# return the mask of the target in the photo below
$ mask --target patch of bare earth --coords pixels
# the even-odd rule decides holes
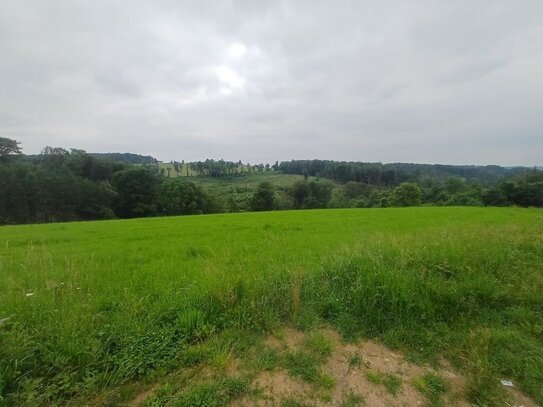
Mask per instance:
[[[449,407],[471,407],[465,396],[465,379],[444,360],[439,369],[426,365],[416,365],[405,360],[402,354],[373,341],[360,341],[356,343],[344,343],[336,332],[328,329],[318,331],[326,337],[332,346],[332,353],[321,367],[321,373],[334,379],[334,386],[330,389],[324,389],[315,384],[290,375],[284,367],[278,366],[276,370],[258,372],[252,381],[250,394],[234,401],[231,405],[238,407],[260,406],[269,407],[288,405],[311,406],[332,406],[405,407],[429,405],[427,397],[415,389],[414,382],[426,373],[432,373],[441,377],[446,382],[447,390],[443,397],[441,405]],[[265,346],[276,350],[283,355],[288,352],[307,351],[304,347],[305,334],[298,330],[287,328],[278,335],[270,335],[264,342]],[[247,373],[239,359],[232,358],[227,366],[220,371],[206,367],[199,369],[194,378],[199,381],[220,377],[239,377]],[[398,392],[393,396],[383,383],[375,383],[367,378],[370,373],[393,376],[401,381]],[[514,387],[508,388],[512,401],[509,407],[538,407],[536,403]],[[154,386],[139,394],[128,406],[134,407],[141,406],[151,397],[159,386]],[[284,404],[288,400],[292,404]],[[346,403],[351,399],[351,404]]]
[[[127,404],[128,407],[139,407],[143,405],[147,399],[151,397],[154,393],[155,391],[158,386],[155,386],[149,389],[148,389],[143,392],[139,393],[132,401]]]
[[[443,405],[448,406],[467,407],[471,405],[464,397],[464,378],[453,370],[446,362],[442,363],[443,367],[439,369],[408,363],[401,354],[373,341],[361,341],[357,343],[343,343],[336,332],[329,330],[320,330],[332,342],[333,352],[322,368],[322,373],[334,378],[336,384],[332,390],[323,392],[311,384],[289,375],[285,370],[269,371],[258,374],[252,385],[262,397],[238,400],[232,404],[236,406],[281,406],[285,400],[295,401],[304,406],[343,406],[349,398],[359,400],[353,405],[383,407],[423,406],[428,404],[427,398],[413,387],[413,381],[428,372],[441,376],[447,384],[448,390],[443,398]],[[292,351],[301,350],[304,337],[302,332],[292,329],[286,329],[281,337],[271,336],[265,342],[267,346],[283,351]],[[383,384],[376,384],[367,379],[368,372],[393,375],[401,380],[400,389],[396,395],[392,395]],[[535,403],[514,388],[511,392],[513,400],[512,406],[537,407]],[[360,363],[353,363],[354,359]]]

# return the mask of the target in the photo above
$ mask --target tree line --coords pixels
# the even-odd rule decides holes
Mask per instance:
[[[283,173],[314,176],[328,178],[342,183],[353,181],[378,186],[396,186],[404,182],[444,181],[451,177],[457,177],[470,182],[476,182],[486,186],[499,181],[504,177],[523,173],[530,169],[523,167],[507,168],[494,165],[482,166],[465,166],[457,165],[394,163],[390,164],[323,160],[292,160],[275,164],[275,167]]]
[[[282,190],[265,181],[260,184],[249,202],[248,208],[253,211],[287,209],[345,208],[396,207],[428,205],[437,206],[500,206],[543,207],[543,172],[536,169],[510,176],[491,186],[485,186],[456,177],[449,177],[445,181],[427,180],[423,182],[403,182],[394,187],[377,186],[362,182],[351,181],[338,185],[326,179],[302,180],[296,182],[290,187]]]
[[[219,211],[211,197],[201,188],[193,183],[178,179],[167,179],[161,176],[156,165],[133,165],[89,154],[82,150],[74,149],[68,150],[57,147],[46,147],[36,156],[23,156],[18,142],[10,139],[0,138],[0,224],[12,224],[142,217],[153,216],[210,213]]]
[[[528,168],[508,169],[496,166],[478,167],[466,167],[407,164],[352,163],[319,160],[282,162],[271,165],[245,165],[241,163],[209,160],[186,164],[175,162],[173,168],[178,177],[168,177],[154,158],[127,154],[89,154],[82,150],[46,146],[39,155],[24,156],[17,141],[0,137],[0,224],[12,224],[141,217],[229,212],[295,209],[435,205],[481,205],[504,206],[511,205],[543,207],[543,171]],[[180,172],[189,165],[202,176],[220,178],[272,171],[300,175],[300,179],[288,185],[275,185],[265,180],[254,189],[232,190],[227,196],[211,193]],[[129,164],[130,160],[144,161],[140,164]]]

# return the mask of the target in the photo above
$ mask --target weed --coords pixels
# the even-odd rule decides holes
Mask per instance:
[[[167,385],[162,386],[157,390],[153,396],[144,401],[143,407],[160,407],[165,405],[171,397],[172,388],[169,384],[165,384]]]
[[[428,407],[439,407],[443,405],[442,396],[447,392],[447,386],[443,378],[437,375],[430,372],[426,372],[423,376],[415,378],[413,384],[416,389],[423,394],[427,396],[428,400]]]
[[[206,345],[199,345],[195,346],[191,346],[183,350],[180,354],[180,359],[182,366],[191,367],[199,365],[204,363],[208,361],[212,357],[212,353],[210,348]]]
[[[240,397],[247,392],[249,383],[246,379],[228,377],[220,381],[204,383],[196,385],[189,389],[183,392],[178,396],[173,399],[171,404],[176,407],[212,407],[224,405]]]
[[[343,398],[341,402],[340,407],[357,407],[366,405],[365,399],[362,395],[354,393],[351,389]]]
[[[207,324],[205,314],[201,311],[197,309],[188,309],[181,313],[178,319],[178,325],[182,335],[187,342],[192,343],[204,340],[213,333],[214,329],[212,326]]]
[[[317,381],[319,377],[319,363],[315,357],[303,351],[297,351],[292,353],[288,353],[286,356],[285,361],[288,372],[292,375],[313,383]]]
[[[330,390],[334,388],[336,383],[334,378],[332,376],[322,373],[320,374],[319,374],[316,380],[316,384],[321,388],[326,390]]]
[[[299,329],[305,331],[309,331],[317,327],[321,322],[321,320],[316,310],[309,308],[302,308],[295,322],[295,326]]]
[[[267,347],[264,347],[257,350],[254,360],[255,367],[259,370],[264,370],[268,371],[275,370],[279,366],[281,357],[278,351],[275,349]]]
[[[319,361],[324,361],[331,355],[332,351],[332,344],[330,340],[326,336],[321,333],[317,332],[313,332],[307,336],[304,340],[304,345],[308,351],[312,353]]]
[[[492,332],[488,329],[477,330],[470,333],[470,345],[468,355],[472,372],[469,376],[466,385],[466,394],[469,401],[478,406],[491,406],[504,404],[507,398],[507,394],[498,383],[499,383],[493,368],[489,360],[489,349],[492,338]]]
[[[361,366],[362,360],[361,356],[357,354],[354,354],[349,357],[348,362],[350,368],[358,368]]]
[[[370,371],[366,371],[366,377],[371,383],[384,385],[387,391],[391,394],[395,396],[400,392],[402,384],[401,380],[398,376],[391,374],[385,374],[380,372]]]
[[[385,387],[389,393],[395,396],[400,392],[402,384],[401,380],[398,376],[391,374],[387,374],[385,377],[384,383]]]
[[[382,384],[384,379],[383,375],[380,373],[372,371],[368,371],[367,370],[366,375],[367,380],[374,384]]]
[[[212,368],[219,369],[223,369],[227,368],[231,360],[231,353],[227,351],[222,351],[217,353],[210,359],[209,363]]]
[[[298,400],[291,398],[283,398],[281,402],[281,407],[309,407],[309,405]]]

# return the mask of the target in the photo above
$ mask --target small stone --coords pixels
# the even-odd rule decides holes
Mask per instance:
[[[514,386],[512,382],[513,381],[505,380],[500,380],[500,381],[503,386],[509,387],[513,387]]]

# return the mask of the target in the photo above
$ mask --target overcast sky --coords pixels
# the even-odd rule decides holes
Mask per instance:
[[[38,153],[45,145],[80,148],[90,152],[130,152],[150,154],[164,161],[212,158],[256,162],[312,158],[366,161],[472,164],[530,165],[543,164],[543,0],[391,1],[300,1],[228,1],[0,0],[0,136],[21,140],[25,154]]]

